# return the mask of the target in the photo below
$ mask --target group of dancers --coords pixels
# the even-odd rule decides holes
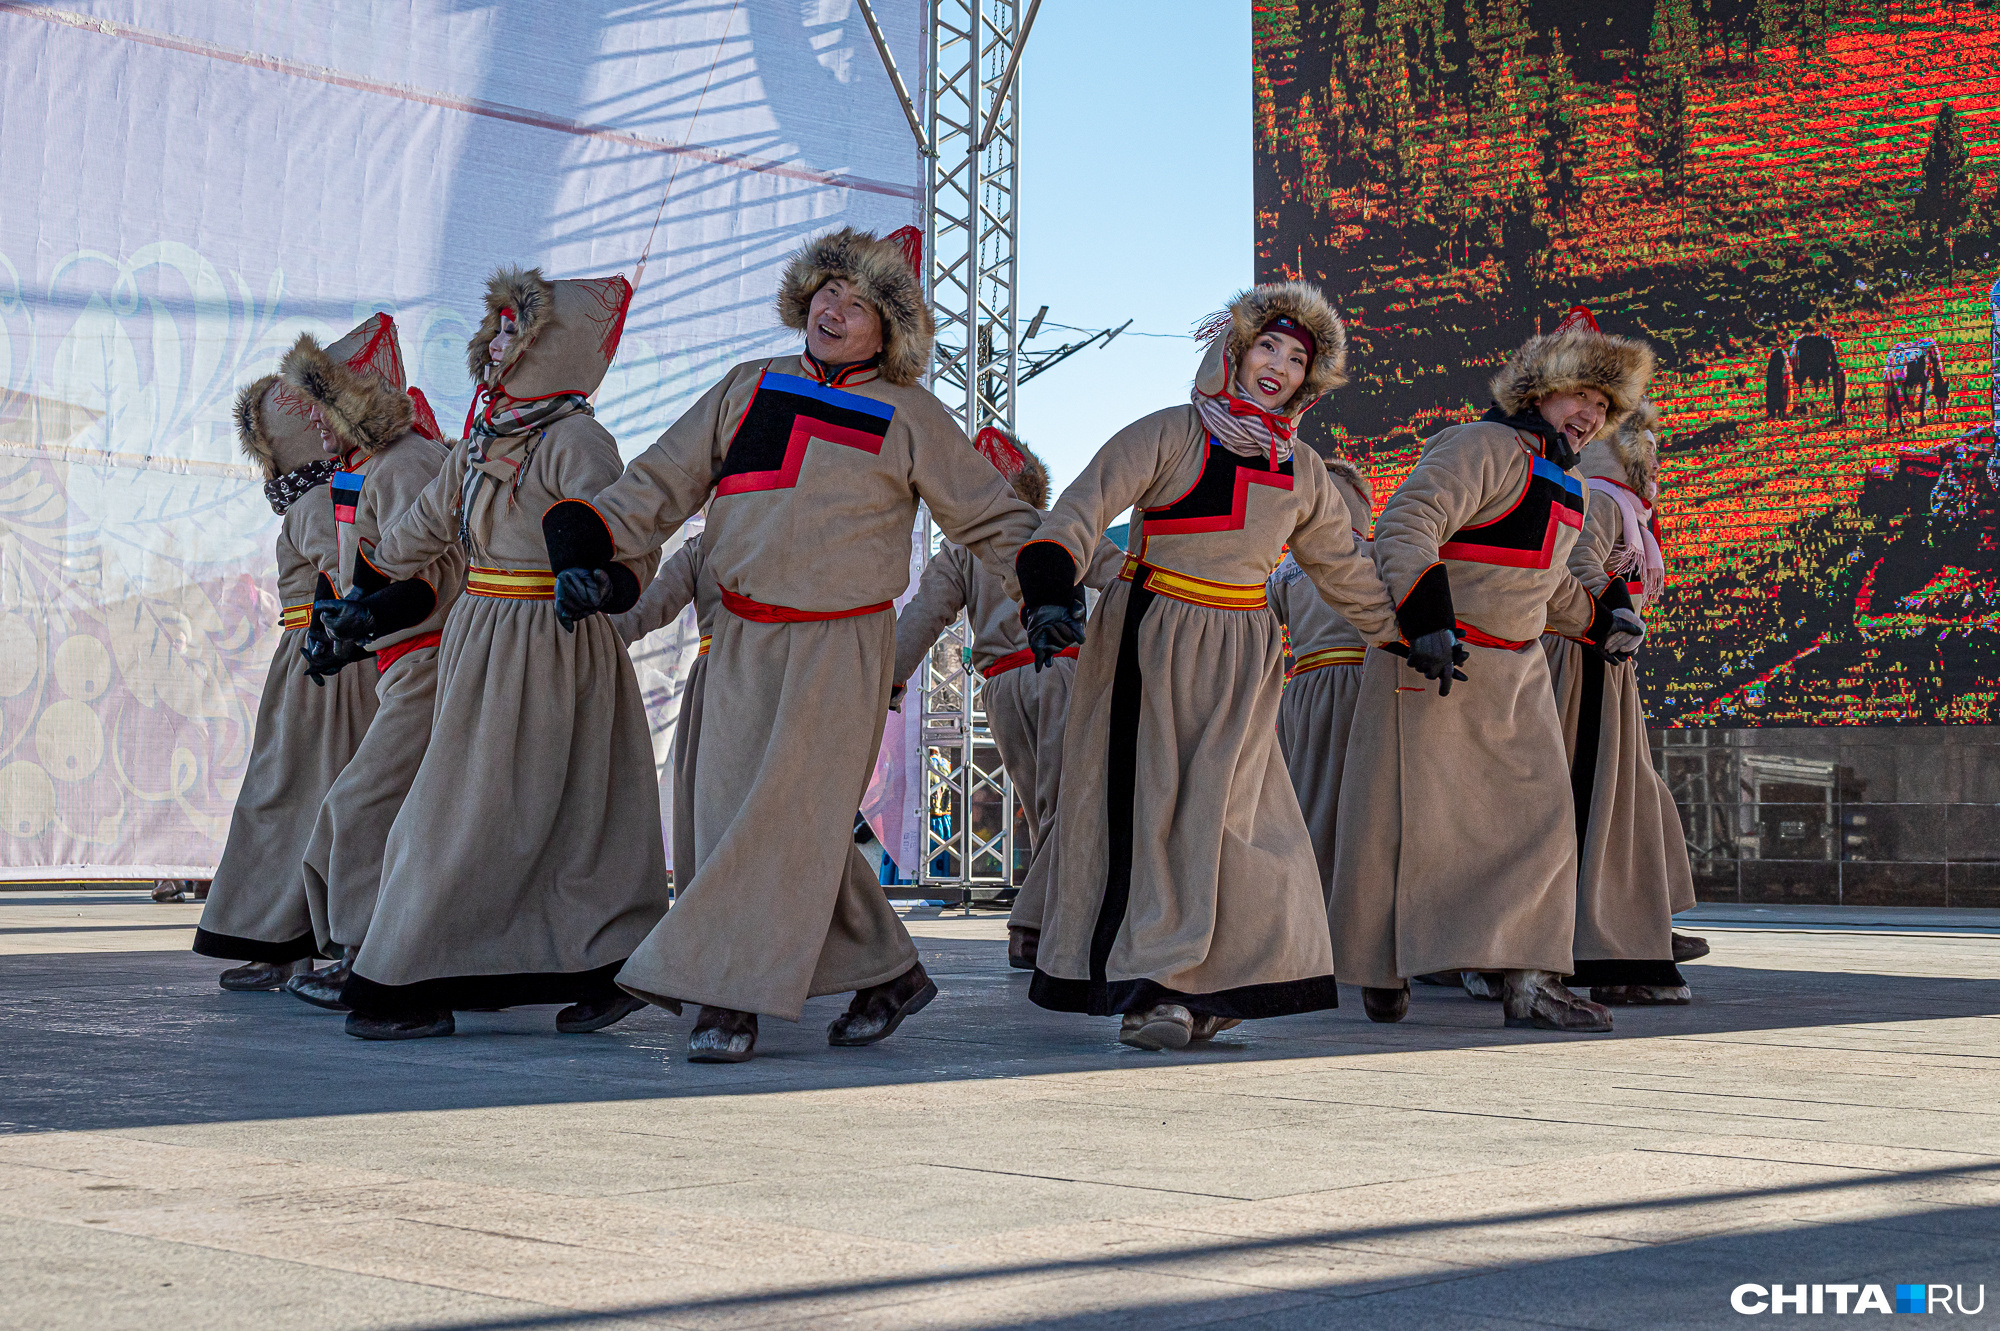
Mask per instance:
[[[1191,398],[1116,433],[1050,508],[1046,472],[1024,443],[995,431],[973,442],[921,383],[934,333],[918,276],[895,241],[844,228],[808,241],[782,273],[776,311],[806,342],[800,353],[737,364],[628,466],[589,405],[615,354],[632,290],[622,277],[553,281],[534,269],[496,272],[467,358],[475,396],[464,439],[448,442],[404,374],[393,322],[381,313],[328,347],[305,335],[237,400],[236,425],[275,511],[283,633],[263,693],[251,757],[194,950],[233,961],[224,989],[289,991],[370,1040],[451,1035],[456,1011],[560,1003],[559,1032],[594,1032],[647,1005],[696,1008],[688,1058],[735,1063],[754,1056],[760,1015],[796,1021],[810,996],[852,994],[827,1036],[835,1047],[879,1042],[938,993],[851,831],[891,707],[944,626],[964,611],[995,737],[1026,816],[1034,855],[1009,921],[1009,956],[1041,1007],[1120,1018],[1125,1044],[1178,1049],[1243,1021],[1335,1007],[1337,977],[1361,985],[1371,1019],[1401,1020],[1413,977],[1500,999],[1508,1025],[1609,1031],[1609,1004],[1688,1002],[1670,917],[1694,900],[1678,815],[1651,762],[1631,659],[1662,578],[1647,347],[1600,331],[1582,310],[1514,352],[1493,382],[1494,408],[1434,436],[1370,529],[1371,491],[1357,468],[1294,445],[1300,416],[1345,379],[1346,330],[1319,290],[1299,281],[1256,286],[1208,322]],[[692,604],[702,635],[672,742],[672,906],[649,729],[627,647]],[[899,616],[919,503],[947,536]],[[698,512],[706,523],[663,563],[660,548]],[[1104,534],[1130,508],[1126,550]]]

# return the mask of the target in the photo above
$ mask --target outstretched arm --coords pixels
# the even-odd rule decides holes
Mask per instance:
[[[946,628],[965,606],[967,600],[966,577],[970,571],[963,553],[954,559],[951,546],[944,546],[925,564],[916,593],[898,614],[896,625],[896,645],[893,681],[906,682]]]
[[[629,611],[611,616],[611,624],[628,646],[673,622],[693,600],[702,560],[702,536],[697,534],[684,543],[675,553],[662,561],[659,571]]]

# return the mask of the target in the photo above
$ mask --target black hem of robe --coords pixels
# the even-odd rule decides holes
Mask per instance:
[[[613,979],[625,963],[621,960],[585,972],[544,972],[438,977],[404,985],[385,985],[351,973],[341,992],[341,1001],[353,1011],[371,1016],[396,1016],[424,1012],[574,1003],[619,998],[624,993]]]
[[[217,933],[197,927],[191,950],[197,954],[214,958],[251,962],[286,963],[320,956],[315,935],[310,931],[298,938],[280,941],[246,938]]]
[[[1246,1020],[1278,1017],[1338,1007],[1337,983],[1333,975],[1254,985],[1202,994],[1182,993],[1146,979],[1099,982],[1055,977],[1037,969],[1031,978],[1029,996],[1033,1003],[1046,1009],[1102,1016],[1144,1011],[1161,1004],[1185,1005],[1193,1014]]]
[[[1674,961],[1668,960],[1614,959],[1578,959],[1573,962],[1574,971],[1565,982],[1572,987],[1647,986],[1672,987],[1684,986],[1686,982]]]

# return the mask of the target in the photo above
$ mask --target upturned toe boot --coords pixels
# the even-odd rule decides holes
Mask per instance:
[[[1672,957],[1676,964],[1704,957],[1709,954],[1711,949],[1707,939],[1699,936],[1684,935],[1674,932],[1671,936]]]
[[[1505,971],[1502,997],[1506,1027],[1529,1028],[1578,1033],[1608,1032],[1612,1030],[1612,1016],[1605,1007],[1579,998],[1559,982],[1559,978],[1550,972],[1526,969]]]
[[[280,989],[294,972],[307,964],[303,961],[293,962],[254,962],[222,972],[218,981],[223,989],[234,992],[274,991]]]
[[[828,1025],[828,1043],[837,1047],[858,1047],[878,1042],[893,1033],[905,1018],[923,1009],[937,994],[937,988],[919,963],[914,963],[909,969],[891,981],[855,992],[848,1011]]]
[[[340,956],[332,965],[316,970],[303,971],[288,978],[282,987],[285,992],[315,1007],[337,1012],[346,1012],[350,1009],[341,999],[341,991],[351,973],[353,960],[358,948],[342,947]]]
[[[563,1008],[557,1015],[556,1026],[560,1033],[587,1033],[606,1028],[648,1005],[645,1000],[621,991],[616,994],[587,1000]]]
[[[374,1041],[393,1041],[452,1036],[455,1032],[455,1019],[450,1010],[429,1010],[390,1015],[378,1015],[350,1012],[344,1025],[345,1033],[356,1038]]]
[[[1184,1049],[1193,1037],[1194,1018],[1189,1009],[1179,1004],[1158,1004],[1146,1010],[1124,1014],[1121,1020],[1120,1042],[1130,1047],[1151,1051]]]
[[[1038,950],[1039,930],[1025,927],[1009,925],[1008,960],[1010,967],[1017,969],[1032,970],[1036,967]]]
[[[754,1054],[758,1035],[758,1016],[754,1013],[704,1005],[698,1013],[695,1026],[688,1039],[688,1062],[738,1063],[749,1060]]]
[[[1407,984],[1397,988],[1367,987],[1363,990],[1364,1012],[1371,1021],[1379,1023],[1393,1023],[1402,1020],[1407,1013],[1410,999],[1410,989]]]

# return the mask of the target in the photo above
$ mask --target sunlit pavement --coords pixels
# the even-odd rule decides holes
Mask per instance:
[[[344,1037],[339,1018],[278,994],[224,994],[215,963],[185,952],[199,906],[154,904],[133,891],[0,893],[0,1324],[9,1327],[1135,1327],[1657,1327],[1736,1324],[1729,1294],[1741,1283],[1949,1284],[2000,1299],[2000,912],[1701,911],[1715,953],[1690,967],[1694,1007],[1619,1011],[1613,1037],[1504,1031],[1497,1006],[1421,986],[1404,1024],[1371,1026],[1351,989],[1339,1011],[1242,1027],[1195,1054],[1145,1054],[1116,1045],[1114,1021],[1040,1012],[1005,962],[1001,919],[911,912],[940,998],[884,1045],[830,1050],[822,1032],[841,1002],[816,999],[800,1026],[765,1021],[759,1059],[738,1067],[683,1063],[687,1018],[652,1008],[594,1036],[557,1036],[551,1007],[459,1016],[456,1038],[384,1046]]]

